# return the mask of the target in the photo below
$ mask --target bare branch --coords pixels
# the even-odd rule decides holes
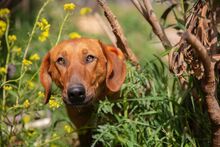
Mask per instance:
[[[205,47],[202,44],[194,35],[189,32],[185,32],[184,35],[185,40],[192,46],[196,53],[198,55],[202,62],[205,70],[205,77],[202,79],[203,85],[202,84],[204,95],[205,93],[205,98],[209,115],[211,121],[213,126],[213,131],[212,137],[213,139],[212,146],[220,146],[220,135],[219,137],[220,131],[220,107],[217,100],[216,93],[216,85],[215,76],[214,65],[211,61],[211,57],[209,56],[207,51]]]
[[[116,18],[116,17],[112,12],[110,8],[109,8],[104,0],[97,0],[98,3],[104,11],[104,13],[112,28],[112,32],[113,32],[115,36],[117,41],[116,43],[118,48],[120,48],[125,55],[126,58],[132,62],[132,64],[136,65],[140,65],[138,63],[138,61],[135,55],[132,51],[128,46],[128,44],[121,27],[119,23]]]
[[[131,0],[131,1],[139,11],[149,23],[150,24],[152,28],[154,33],[156,34],[161,41],[165,49],[169,49],[173,47],[172,46],[165,33],[163,28],[161,26],[153,10],[153,8],[151,4],[151,1],[149,0],[143,0],[143,3],[141,3],[136,0]]]
[[[131,1],[140,13],[144,16],[143,13],[144,15],[144,10],[142,4],[141,6],[140,1],[136,0],[131,0]]]
[[[194,35],[189,32],[185,32],[183,35],[185,39],[193,48],[194,49],[201,60],[203,64],[204,68],[207,71],[205,72],[209,72],[211,64],[211,60],[206,49],[203,45]]]

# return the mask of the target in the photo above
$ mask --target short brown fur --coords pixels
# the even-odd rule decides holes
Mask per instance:
[[[40,80],[45,90],[45,104],[49,101],[51,93],[51,85],[53,80],[62,91],[62,98],[66,105],[67,111],[70,118],[77,128],[81,128],[88,124],[88,122],[92,122],[91,118],[93,111],[93,107],[92,103],[94,103],[108,95],[119,91],[121,86],[125,80],[126,70],[123,53],[118,49],[114,47],[106,45],[95,39],[90,39],[83,38],[79,39],[76,39],[64,41],[59,44],[53,48],[47,53],[42,62],[40,72]],[[67,92],[69,87],[75,84],[82,84],[85,88],[86,93],[85,99],[80,106],[76,105],[70,105]],[[89,141],[88,135],[80,135],[80,142],[81,146],[85,146],[92,142]],[[88,64],[86,60],[89,55],[95,57],[93,61]],[[59,61],[60,57],[64,60]]]

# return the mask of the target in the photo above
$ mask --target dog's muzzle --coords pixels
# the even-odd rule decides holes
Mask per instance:
[[[71,103],[71,104],[75,105],[79,105],[84,103],[83,102],[85,101],[86,96],[86,92],[84,86],[80,84],[75,84],[77,85],[71,85],[73,86],[69,87],[67,91],[68,99]]]

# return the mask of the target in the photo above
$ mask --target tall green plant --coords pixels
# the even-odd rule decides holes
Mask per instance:
[[[95,131],[93,147],[98,143],[101,143],[105,146],[114,146],[118,145],[131,147],[136,146],[193,146],[202,145],[202,142],[208,144],[209,136],[202,137],[195,135],[196,129],[191,126],[197,125],[203,123],[209,123],[203,121],[207,119],[207,114],[197,113],[201,110],[194,110],[198,108],[193,108],[194,100],[186,102],[186,101],[190,96],[188,91],[182,91],[177,81],[177,79],[170,75],[165,64],[159,59],[152,62],[147,62],[140,72],[128,64],[128,70],[126,83],[123,86],[121,93],[122,100],[110,101],[106,100],[101,102],[98,111],[99,119],[101,123]],[[209,131],[209,125],[203,127],[204,131]],[[199,120],[194,120],[195,117]]]
[[[73,127],[69,120],[63,115],[64,109],[61,105],[62,101],[61,96],[55,93],[52,96],[48,106],[44,106],[42,102],[44,95],[38,82],[38,77],[40,58],[39,52],[30,53],[29,51],[33,48],[32,43],[36,42],[40,43],[49,41],[50,29],[51,25],[47,19],[43,17],[43,14],[48,5],[54,1],[51,0],[46,0],[38,12],[32,29],[28,37],[27,43],[23,45],[25,49],[23,51],[17,42],[17,36],[11,33],[13,28],[10,25],[10,10],[6,8],[4,9],[0,9],[0,37],[1,41],[0,48],[1,50],[7,50],[6,61],[0,61],[4,64],[0,66],[0,78],[1,80],[0,85],[2,97],[0,99],[0,110],[1,114],[0,129],[0,142],[1,146],[29,146],[34,145],[38,146],[51,145],[60,145],[64,143],[59,140],[66,140],[67,143],[71,144],[71,137],[74,131]],[[74,3],[68,3],[63,6],[66,16],[58,29],[60,30],[57,37],[56,44],[60,39],[64,24],[75,8]],[[51,111],[55,112],[60,110],[60,117],[55,116],[51,116]],[[35,125],[40,122],[47,122],[46,127],[44,126],[39,127]],[[62,127],[62,131],[56,129]],[[9,74],[15,74],[14,77]]]

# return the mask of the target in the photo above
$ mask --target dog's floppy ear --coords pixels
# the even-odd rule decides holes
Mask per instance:
[[[105,55],[107,59],[107,68],[106,83],[107,87],[110,91],[115,92],[119,90],[125,79],[126,75],[126,66],[124,60],[124,56],[120,49],[114,48],[116,47],[104,45],[101,43],[102,48]]]
[[[52,81],[51,76],[49,72],[50,62],[50,54],[49,51],[43,59],[40,69],[40,80],[45,90],[45,98],[44,103],[47,104],[49,100],[51,95],[51,91]]]

